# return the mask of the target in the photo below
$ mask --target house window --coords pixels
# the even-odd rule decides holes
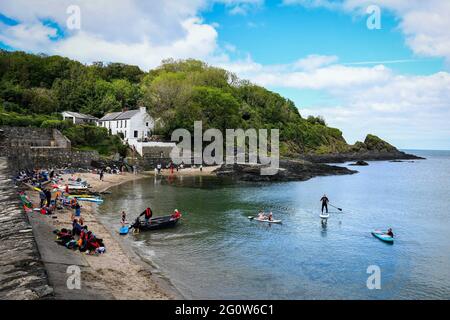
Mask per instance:
[[[127,120],[125,120],[125,129],[127,126]]]
[[[147,121],[146,123],[146,127],[150,126],[149,125]]]
[[[134,132],[134,138],[137,138],[138,136],[138,132],[136,129]]]

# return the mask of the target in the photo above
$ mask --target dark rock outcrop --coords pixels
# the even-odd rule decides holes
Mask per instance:
[[[305,160],[316,163],[341,163],[355,161],[371,161],[394,160],[412,160],[425,159],[420,157],[400,151],[396,148],[385,141],[373,135],[367,135],[367,136],[364,142],[357,142],[348,149],[347,151],[338,153],[316,154],[308,154],[300,155],[299,158]]]
[[[257,164],[224,164],[218,169],[214,171],[217,176],[230,177],[237,180],[246,181],[262,182],[279,181],[304,181],[317,176],[325,176],[336,175],[353,174],[358,172],[344,167],[313,163],[301,160],[280,160],[280,167],[277,173],[273,175],[261,175],[261,170],[265,166]]]
[[[360,161],[356,161],[356,162],[349,165],[353,166],[366,166],[370,165],[366,162],[362,160],[358,160]]]

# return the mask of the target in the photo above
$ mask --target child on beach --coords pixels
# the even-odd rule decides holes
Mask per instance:
[[[127,224],[126,218],[126,214],[125,211],[122,211],[121,218],[121,224],[123,225]]]

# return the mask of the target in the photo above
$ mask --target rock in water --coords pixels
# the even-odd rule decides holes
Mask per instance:
[[[366,166],[370,165],[366,162],[362,160],[360,160],[352,164],[349,165],[353,166]]]

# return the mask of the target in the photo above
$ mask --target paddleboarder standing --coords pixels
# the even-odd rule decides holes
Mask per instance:
[[[322,202],[322,206],[321,210],[323,214],[324,208],[326,209],[326,213],[328,213],[328,206],[329,200],[326,195],[325,193],[322,198],[319,200]]]

